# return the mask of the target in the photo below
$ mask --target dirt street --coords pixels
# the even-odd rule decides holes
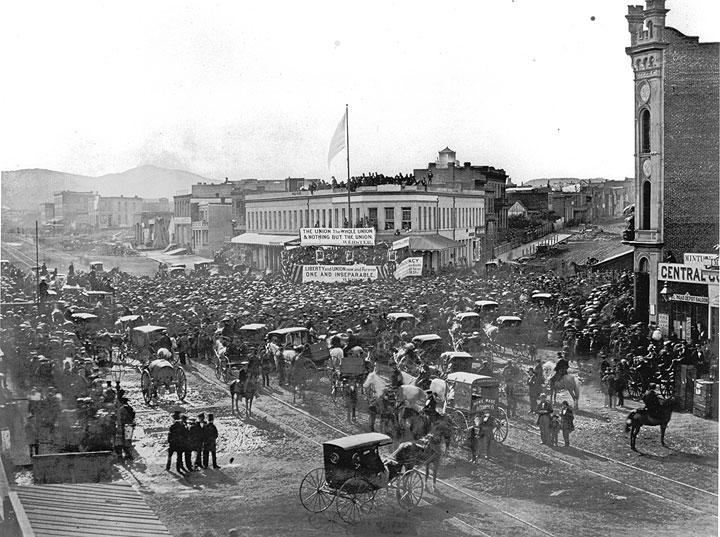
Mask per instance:
[[[138,372],[129,372],[123,382],[138,413],[135,445],[140,457],[120,468],[119,475],[135,485],[174,535],[223,536],[232,528],[253,536],[340,534],[367,535],[486,535],[499,536],[548,535],[553,536],[606,535],[631,531],[635,536],[717,535],[717,423],[685,414],[675,414],[667,430],[667,449],[660,446],[658,428],[643,428],[637,442],[643,454],[633,453],[623,427],[628,410],[639,405],[631,400],[624,409],[604,408],[594,363],[571,368],[584,381],[571,449],[541,446],[534,417],[528,413],[527,398],[520,405],[520,417],[511,420],[508,438],[502,445],[493,444],[490,460],[470,464],[465,446],[453,445],[441,465],[436,490],[426,489],[420,506],[408,513],[398,506],[393,491],[379,491],[373,509],[363,522],[353,527],[340,520],[333,504],[326,512],[313,515],[303,509],[299,499],[299,484],[306,473],[322,464],[321,444],[326,440],[369,430],[362,400],[357,424],[347,422],[342,406],[332,403],[327,378],[320,381],[314,389],[304,392],[294,406],[292,394],[274,384],[255,401],[252,417],[232,415],[226,386],[216,379],[209,363],[189,365],[187,402],[182,406],[191,414],[214,412],[219,430],[219,470],[201,470],[186,477],[164,470],[170,412],[178,403],[171,393],[156,407],[147,407],[140,397]],[[552,358],[552,351],[542,350],[543,358]]]

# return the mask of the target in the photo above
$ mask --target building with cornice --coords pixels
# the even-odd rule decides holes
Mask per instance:
[[[718,278],[717,259],[719,238],[720,130],[720,48],[718,43],[704,43],[665,25],[666,13],[665,0],[646,0],[646,6],[628,6],[627,22],[632,42],[625,52],[630,56],[635,83],[634,102],[635,137],[635,204],[634,229],[626,235],[627,243],[634,247],[635,307],[637,321],[656,322],[666,335],[673,331],[679,337],[690,340],[690,327],[699,323],[716,339],[718,332]]]

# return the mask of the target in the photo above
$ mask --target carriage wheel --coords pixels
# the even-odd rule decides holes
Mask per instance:
[[[152,383],[150,375],[147,370],[143,370],[141,376],[141,388],[142,394],[146,404],[150,404],[152,400]]]
[[[642,378],[640,374],[636,371],[631,371],[628,380],[627,385],[628,393],[629,397],[635,400],[639,400],[642,395]]]
[[[353,524],[357,523],[372,510],[374,503],[375,491],[370,483],[365,479],[358,477],[354,477],[345,481],[337,493],[337,499],[336,503],[337,511],[341,519],[348,523]]]
[[[185,372],[182,367],[178,367],[176,371],[176,393],[180,401],[184,401],[187,393],[187,380]]]
[[[411,510],[418,505],[422,498],[424,490],[424,480],[422,475],[418,470],[414,469],[403,474],[397,485],[396,492],[396,498],[399,505],[406,510]]]
[[[313,387],[317,385],[319,378],[319,373],[318,369],[316,365],[311,359],[305,358],[299,366],[303,369],[302,374],[304,379],[304,383],[306,387]]]
[[[221,375],[223,382],[227,383],[229,384],[233,379],[233,372],[230,365],[230,361],[228,357],[223,357],[221,364]]]
[[[341,399],[340,394],[341,396],[341,386],[340,379],[338,374],[332,374],[330,377],[331,391],[330,393],[331,399],[334,404],[338,404],[339,400]]]
[[[674,396],[674,385],[669,379],[665,379],[658,383],[658,387],[660,396],[666,399],[668,399]]]
[[[465,440],[467,428],[468,428],[467,422],[463,414],[459,411],[456,411],[450,414],[450,419],[453,425],[452,436],[453,443],[457,446],[462,446]]]
[[[317,468],[307,473],[301,482],[299,491],[301,504],[310,512],[317,513],[324,511],[331,505],[335,497],[334,494],[328,492],[325,488],[325,473],[324,468]]]
[[[497,407],[494,413],[495,423],[494,432],[493,430],[494,440],[499,443],[502,443],[507,437],[509,425],[508,424],[508,420],[506,412],[503,408]]]

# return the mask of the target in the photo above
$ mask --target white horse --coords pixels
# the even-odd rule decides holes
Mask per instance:
[[[491,323],[485,323],[483,329],[486,336],[492,341],[496,339],[499,333],[499,327],[494,325]]]
[[[427,398],[425,392],[418,387],[411,384],[403,384],[398,390],[398,403],[402,403],[420,410],[424,407],[425,402]],[[388,380],[381,376],[374,371],[369,373],[363,385],[364,390],[372,389],[374,394],[374,398],[379,398],[388,389],[390,385]]]
[[[580,385],[580,381],[575,375],[568,373],[558,380],[549,384],[551,396],[550,400],[552,403],[556,403],[557,393],[561,391],[565,390],[569,393],[573,400],[574,408],[579,409]],[[544,363],[543,370],[546,379],[551,379],[554,373],[555,362],[549,361]]]
[[[444,403],[447,391],[447,383],[443,380],[439,378],[432,378],[429,389],[433,394],[439,403]],[[406,372],[402,371],[401,373],[404,385],[414,385],[418,377],[414,377]]]

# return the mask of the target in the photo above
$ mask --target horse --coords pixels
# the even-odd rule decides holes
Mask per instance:
[[[637,451],[636,446],[636,440],[638,432],[643,425],[650,426],[660,426],[661,436],[661,446],[666,447],[664,440],[665,432],[672,415],[674,401],[673,397],[660,402],[659,417],[651,416],[649,412],[646,408],[642,408],[632,411],[627,417],[626,422],[625,433],[630,432],[630,443],[632,451]]]
[[[555,364],[551,361],[547,361],[543,366],[543,371],[546,377],[550,379],[549,384],[551,396],[550,401],[552,403],[556,403],[557,393],[561,391],[565,390],[569,393],[573,400],[574,408],[579,409],[580,385],[580,381],[575,375],[568,373],[564,374],[559,380],[555,380],[554,373]]]
[[[423,408],[427,397],[423,390],[413,385],[401,385],[397,391],[397,401],[393,403],[388,396],[390,387],[389,382],[380,376],[376,371],[369,373],[362,385],[369,400],[369,412],[370,428],[373,432],[378,413],[381,417],[381,425],[386,428],[397,427],[399,410],[406,406],[414,407],[418,410]]]
[[[454,425],[451,419],[446,415],[436,414],[434,418],[429,416],[424,412],[419,412],[413,408],[405,407],[400,413],[399,418],[401,423],[407,423],[410,432],[414,440],[416,440],[434,431],[440,433],[445,440],[446,450],[449,450]]]
[[[425,481],[427,484],[431,466],[433,476],[432,485],[434,490],[436,485],[437,473],[443,453],[442,444],[449,445],[449,439],[453,435],[450,428],[447,433],[445,429],[439,427],[430,433],[422,438],[419,442],[404,442],[400,444],[398,448],[391,456],[391,460],[395,462],[398,470],[404,466],[406,471],[418,466],[425,465]]]
[[[431,391],[439,403],[444,403],[447,391],[447,384],[443,379],[437,378],[431,378],[428,387],[418,384],[419,376],[415,377],[406,372],[401,371],[404,386],[405,385],[413,385],[425,390]]]
[[[233,415],[235,412],[240,413],[239,402],[241,398],[245,398],[246,414],[248,418],[251,416],[252,404],[258,390],[258,378],[257,374],[249,374],[242,370],[237,379],[234,379],[229,386]]]

